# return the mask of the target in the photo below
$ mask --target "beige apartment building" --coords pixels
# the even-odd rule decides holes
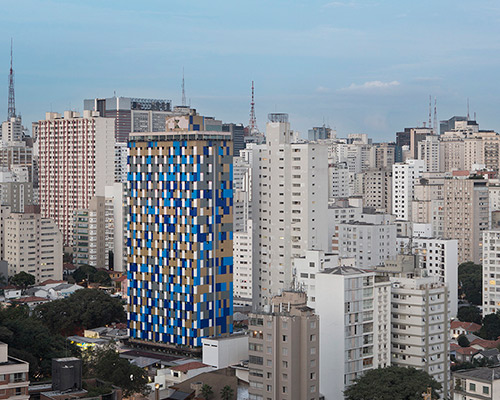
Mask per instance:
[[[29,363],[8,355],[8,345],[0,342],[0,398],[3,400],[9,399],[22,400],[28,400],[30,396],[28,395],[29,379]]]
[[[5,259],[8,263],[8,275],[12,276],[20,272],[25,272],[35,276],[36,284],[48,279],[61,280],[63,275],[63,251],[62,236],[53,219],[49,218],[43,218],[40,213],[39,207],[35,206],[28,206],[25,213],[12,213],[4,221],[4,253]]]
[[[500,400],[500,367],[485,368],[480,368],[456,371],[452,373],[453,386],[450,398],[452,400]]]
[[[443,226],[445,239],[457,239],[459,254],[458,260],[459,264],[464,262],[471,261],[480,263],[482,259],[481,240],[482,242],[482,232],[488,229],[489,225],[489,196],[487,184],[487,180],[481,179],[446,179],[444,185],[444,217]]]
[[[364,191],[363,202],[365,207],[371,207],[381,212],[390,214],[392,211],[392,169],[380,168],[375,169],[371,169],[364,172]]]
[[[249,331],[249,400],[255,400],[319,400],[319,318],[311,308],[307,307],[307,297],[305,293],[286,291],[272,299],[272,309],[266,312],[250,314]]]
[[[414,186],[414,195],[411,209],[412,213],[411,217],[411,221],[415,223],[432,224],[432,235],[435,237],[443,237],[444,205],[444,173],[432,173],[426,172]]]
[[[73,260],[76,265],[87,264],[99,268],[110,268],[110,254],[114,249],[114,227],[113,204],[103,196],[94,196],[90,201],[88,209],[80,210],[76,210],[75,215],[73,233],[74,242],[73,251]]]

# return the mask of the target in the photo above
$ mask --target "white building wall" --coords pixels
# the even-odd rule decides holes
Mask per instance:
[[[425,163],[421,160],[407,160],[405,164],[393,164],[393,183],[392,194],[393,198],[392,205],[392,212],[399,219],[406,220],[410,220],[411,214],[411,207],[413,196],[414,186],[416,182],[422,175],[425,170]]]
[[[247,335],[235,334],[228,337],[220,338],[202,338],[202,362],[217,369],[227,368],[228,366],[239,364],[241,361],[248,360],[249,344],[249,339]]]

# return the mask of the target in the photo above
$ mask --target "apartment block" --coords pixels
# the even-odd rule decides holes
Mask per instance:
[[[130,136],[126,209],[128,300],[128,321],[130,336],[135,340],[151,341],[183,346],[201,346],[202,337],[226,335],[232,333],[233,297],[233,229],[232,146],[230,133],[194,131],[172,131],[161,133],[135,133]]]
[[[373,208],[380,212],[391,214],[392,212],[392,169],[379,168],[375,169],[371,169],[364,172],[364,183],[363,206]]]
[[[425,171],[430,172],[441,172],[443,167],[441,161],[440,144],[438,136],[427,136],[425,139],[418,142],[418,159],[424,161],[425,167]]]
[[[438,239],[430,237],[423,237],[419,238],[413,238],[413,252],[419,256],[419,268],[427,273],[427,275],[437,277],[440,283],[448,286],[450,294],[450,303],[449,310],[452,317],[457,316],[458,306],[458,240],[450,239]]]
[[[302,292],[283,291],[282,295],[274,297],[268,312],[250,314],[249,327],[249,400],[262,400],[266,399],[279,400],[302,400],[306,399],[315,400],[320,399],[320,355],[320,344],[319,319],[312,309],[306,306],[306,294]]]
[[[248,219],[246,231],[235,231],[233,234],[233,252],[234,268],[233,272],[234,284],[234,301],[236,305],[251,305],[252,303],[253,270],[252,253],[252,241],[253,237],[252,228],[252,221]]]
[[[391,353],[392,365],[403,367],[411,367],[424,370],[443,386],[443,397],[447,398],[450,376],[449,361],[449,335],[450,303],[448,287],[440,282],[437,277],[419,277],[417,278],[391,278],[392,285],[391,294],[391,322],[392,326]]]
[[[496,400],[500,399],[500,367],[484,367],[472,369],[456,371],[452,373],[452,379],[453,385],[450,400],[461,400],[465,399],[470,400]]]
[[[327,399],[342,399],[344,390],[368,370],[391,365],[391,337],[390,304],[391,285],[388,278],[376,277],[375,273],[352,267],[340,267],[325,270],[316,276],[316,313],[320,319],[319,343],[321,351],[320,364],[320,393]]]
[[[8,275],[12,276],[20,272],[25,272],[35,276],[36,283],[44,281],[48,279],[61,280],[63,275],[63,270],[62,266],[63,258],[63,249],[62,236],[53,219],[49,218],[44,218],[40,213],[39,207],[35,206],[31,206],[25,213],[12,213],[4,221],[4,258],[8,263]]]
[[[357,220],[344,223],[338,224],[338,229],[333,240],[339,244],[331,250],[338,255],[340,259],[349,258],[355,258],[358,268],[368,268],[383,264],[385,260],[396,256],[397,252],[396,239],[397,229],[393,215],[373,213],[375,214],[362,213]]]
[[[114,250],[114,221],[113,204],[106,201],[106,196],[95,196],[90,200],[88,209],[75,211],[73,235],[74,240],[73,255],[73,261],[75,265],[82,265],[86,264],[99,268],[114,269],[110,262],[110,255]]]
[[[443,237],[444,231],[444,184],[445,178],[444,173],[430,173],[428,172],[423,174],[414,186],[414,192],[411,210],[411,221],[416,224],[431,224],[432,228],[432,236],[437,237]]]
[[[8,345],[4,343],[0,343],[0,379],[0,393],[3,393],[2,399],[28,400],[30,397],[28,392],[28,388],[30,383],[29,378],[29,363],[25,361],[12,357],[8,355]]]
[[[483,288],[482,292],[483,296],[483,315],[495,313],[500,309],[500,230],[489,230],[483,232],[483,245],[482,249],[483,253]]]
[[[46,113],[46,119],[38,122],[39,162],[39,194],[42,215],[47,218],[54,218],[62,234],[65,246],[72,248],[73,244],[73,239],[72,235],[74,214],[76,210],[87,209],[91,198],[95,196],[104,196],[105,185],[113,185],[115,172],[114,163],[115,159],[114,136],[115,121],[111,118],[105,118],[99,117],[89,111],[84,112],[84,116],[80,117],[77,112],[66,111],[63,116],[57,113]]]
[[[482,232],[488,229],[489,225],[489,196],[488,192],[487,181],[483,179],[458,179],[446,179],[444,186],[444,231],[443,236],[447,239],[457,239],[459,252],[458,263],[472,261],[477,263],[481,262],[482,256],[481,246]]]
[[[328,245],[326,216],[328,205],[328,176],[327,145],[304,143],[294,143],[287,114],[270,114],[266,130],[266,144],[254,146],[253,150],[252,179],[253,259],[253,296],[255,310],[270,303],[270,298],[291,286],[293,275],[292,258],[302,256],[306,250],[325,250]]]
[[[421,160],[407,160],[405,164],[399,163],[393,165],[392,184],[392,212],[398,219],[405,220],[410,220],[412,212],[411,208],[414,194],[414,186],[425,171],[425,163]]]

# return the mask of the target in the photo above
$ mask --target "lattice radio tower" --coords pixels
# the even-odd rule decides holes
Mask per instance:
[[[259,131],[257,125],[256,117],[255,112],[254,90],[254,81],[252,81],[252,90],[251,105],[250,112],[249,129],[249,133],[258,133]]]
[[[16,116],[15,105],[14,79],[13,64],[13,47],[12,38],[11,41],[11,54],[10,63],[9,84],[8,109],[8,117],[9,119]]]

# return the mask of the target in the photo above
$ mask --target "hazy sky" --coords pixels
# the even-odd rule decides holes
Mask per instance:
[[[353,132],[364,132],[376,139],[393,139],[396,131],[428,120],[428,95],[437,96],[439,120],[466,113],[466,98],[470,98],[471,112],[476,111],[481,128],[500,130],[499,96],[500,90],[500,5],[497,0],[343,1],[246,0],[218,1],[163,0],[131,1],[89,0],[81,1],[3,0],[0,14],[0,72],[5,78],[0,80],[0,119],[5,119],[7,112],[7,84],[10,38],[14,38],[14,64],[16,75],[16,105],[26,124],[44,117],[45,111],[83,110],[83,98],[120,96],[166,98],[180,104],[182,68],[185,68],[187,98],[201,114],[213,116],[227,122],[248,122],[251,80],[255,80],[258,126],[263,129],[269,112],[288,112],[293,128],[305,133],[310,127],[324,122],[337,129],[340,136]]]

